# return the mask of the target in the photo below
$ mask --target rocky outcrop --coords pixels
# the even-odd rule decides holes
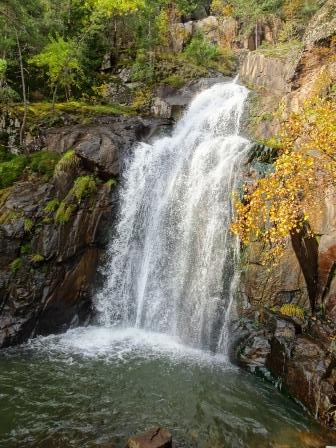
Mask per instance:
[[[305,405],[312,415],[331,428],[336,429],[336,353],[334,345],[335,323],[327,323],[314,319],[304,322],[283,317],[267,311],[260,315],[256,321],[245,324],[239,328],[239,334],[248,334],[241,339],[236,349],[239,363],[251,371],[260,373],[267,376],[269,371],[279,387],[289,393]]]
[[[307,29],[305,34],[304,41],[305,45],[309,48],[324,40],[330,39],[330,36],[334,35],[336,31],[336,0],[328,0],[313,18],[310,23]]]
[[[113,118],[109,117],[100,118],[97,124],[68,126],[60,128],[52,128],[47,130],[41,138],[43,146],[58,153],[63,153],[69,148],[74,149],[76,153],[83,161],[86,167],[92,170],[98,170],[101,176],[107,178],[118,175],[120,170],[120,155],[137,141],[148,136],[154,127],[152,122],[135,117],[126,118],[122,117]]]
[[[156,89],[152,103],[151,111],[155,118],[171,119],[175,120],[179,118],[196,94],[205,89],[210,87],[215,84],[230,79],[220,74],[215,74],[218,76],[206,78],[201,78],[195,81],[191,81],[181,88],[176,88],[169,86],[162,85]]]
[[[0,210],[0,215],[11,214],[0,227],[0,245],[2,249],[0,259],[0,348],[19,343],[34,335],[54,333],[65,331],[69,326],[85,322],[90,314],[91,300],[96,268],[107,242],[107,235],[112,222],[114,200],[109,187],[103,183],[92,196],[83,200],[73,212],[69,221],[63,224],[57,224],[52,215],[45,210],[50,201],[63,199],[55,184],[32,180],[20,182],[11,188]]]
[[[101,117],[98,122],[87,125],[66,126],[62,128],[40,129],[38,140],[40,145],[61,154],[70,149],[77,155],[76,164],[47,181],[43,177],[27,172],[20,181],[0,193],[0,348],[22,342],[34,335],[62,332],[71,326],[84,323],[92,316],[91,303],[94,290],[99,278],[97,267],[102,261],[113,226],[117,208],[117,197],[116,180],[125,152],[130,150],[136,140],[147,140],[164,122],[131,117]],[[92,179],[91,188],[76,196],[72,189],[76,180],[88,176]]]
[[[170,31],[173,49],[176,52],[181,52],[190,41],[196,34],[201,32],[209,42],[216,44],[222,47],[233,47],[237,37],[238,25],[236,20],[230,17],[223,17],[209,16],[200,20],[190,21],[183,23],[176,23],[172,25]]]
[[[240,68],[240,75],[241,81],[257,88],[264,88],[273,92],[282,94],[289,93],[291,89],[290,83],[293,77],[296,64],[294,60],[283,60],[272,57],[268,57],[261,53],[255,52],[249,52],[244,59]]]
[[[126,448],[172,448],[172,437],[169,431],[160,427],[156,427],[142,434],[133,437],[129,439],[127,443]]]
[[[336,245],[335,190],[331,188],[324,194],[318,191],[307,212],[309,218],[307,228],[289,238],[283,258],[273,267],[261,264],[262,245],[253,242],[244,254],[243,263],[242,281],[238,295],[238,315],[244,323],[237,331],[237,337],[241,337],[236,354],[240,364],[253,371],[257,371],[272,378],[291,395],[304,404],[311,414],[330,427],[336,430],[336,356],[335,345],[336,329],[335,325],[336,311]],[[241,64],[240,77],[252,90],[250,104],[250,119],[247,131],[257,140],[265,140],[278,134],[282,123],[288,119],[290,113],[299,111],[307,99],[315,95],[326,96],[336,79],[335,60],[336,49],[334,42],[335,0],[329,0],[313,19],[305,34],[303,47],[285,54],[277,53],[276,47],[269,52],[263,50],[247,53]],[[262,176],[269,168],[261,156],[251,157],[246,171],[247,181]],[[305,319],[289,318],[282,315],[280,311],[283,305],[292,305],[305,313]]]

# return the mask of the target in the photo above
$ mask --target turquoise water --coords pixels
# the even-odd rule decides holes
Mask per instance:
[[[326,434],[297,404],[282,395],[268,383],[229,365],[225,358],[185,347],[167,336],[133,329],[119,330],[89,327],[73,330],[64,335],[37,339],[26,345],[0,352],[0,446],[8,448],[35,447],[77,447],[81,448],[103,446],[112,442],[118,447],[124,447],[128,436],[159,424],[171,430],[177,446],[190,447],[228,448],[293,447],[322,446],[308,444],[303,440],[322,440]]]

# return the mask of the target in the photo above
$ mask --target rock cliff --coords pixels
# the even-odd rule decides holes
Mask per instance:
[[[318,191],[309,211],[309,221],[307,225],[317,237],[304,230],[289,240],[283,258],[273,267],[261,265],[262,244],[253,242],[243,255],[243,270],[238,302],[238,313],[240,321],[236,323],[236,333],[239,340],[236,355],[240,363],[253,371],[258,371],[266,376],[270,374],[281,386],[302,403],[313,415],[331,428],[336,428],[336,349],[335,345],[336,329],[335,323],[336,285],[335,279],[336,251],[335,189],[331,189],[322,196]],[[240,70],[240,78],[251,88],[250,117],[246,131],[262,144],[278,134],[282,123],[286,121],[290,113],[299,111],[307,99],[315,95],[325,96],[336,82],[335,57],[335,22],[336,2],[332,0],[325,4],[313,19],[306,31],[302,46],[291,48],[279,54],[273,49],[271,54],[263,50],[248,53],[243,59]],[[255,174],[257,165],[263,164],[266,171],[268,162],[256,150],[246,168],[247,179]],[[278,311],[285,304],[304,310],[306,316],[299,319],[294,316],[285,317]]]
[[[92,314],[91,304],[93,290],[99,280],[97,269],[103,258],[117,211],[117,180],[124,153],[132,148],[135,141],[149,138],[159,122],[129,117],[101,117],[89,125],[71,125],[59,128],[41,128],[34,141],[34,147],[46,148],[61,155],[72,148],[76,163],[49,180],[25,171],[21,180],[0,192],[0,348],[22,342],[35,335],[61,332],[72,326],[84,323]],[[87,181],[90,188],[83,190]],[[75,184],[79,190],[74,189]]]

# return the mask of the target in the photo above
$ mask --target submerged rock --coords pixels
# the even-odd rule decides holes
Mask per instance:
[[[167,430],[160,427],[156,427],[144,433],[133,437],[129,439],[127,443],[126,448],[172,448],[172,438],[171,433]]]

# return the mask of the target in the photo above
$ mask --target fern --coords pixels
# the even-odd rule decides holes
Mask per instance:
[[[292,304],[283,304],[280,308],[280,313],[285,316],[298,318],[303,320],[305,316],[304,317],[304,312],[303,308],[298,305]]]

